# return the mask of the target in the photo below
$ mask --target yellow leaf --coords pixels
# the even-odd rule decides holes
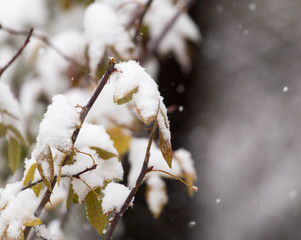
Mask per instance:
[[[135,87],[135,88],[130,91],[126,93],[125,94],[125,95],[121,97],[116,97],[114,94],[113,98],[114,102],[118,104],[119,105],[121,105],[128,102],[132,100],[133,94],[137,93],[138,91],[138,86]]]
[[[95,150],[97,154],[101,159],[106,160],[114,157],[118,157],[119,156],[115,154],[108,151],[102,149],[98,147],[93,146],[91,147],[90,148],[90,149]]]
[[[101,205],[102,201],[98,199],[96,195],[91,191],[90,191],[86,197],[85,201],[86,205],[87,213],[88,218],[92,226],[96,229],[100,236],[101,235],[102,235],[107,222],[107,217],[103,214],[102,207]],[[96,194],[100,194],[100,190],[94,190],[98,193]]]
[[[27,226],[31,226],[29,227],[38,225],[42,224],[42,222],[39,218],[35,217],[35,218],[28,220],[22,225]]]
[[[36,163],[34,163],[30,166],[29,170],[28,170],[23,182],[24,187],[25,186],[31,181],[33,181],[34,177],[35,169],[36,171],[36,165],[37,167]]]
[[[13,174],[18,169],[21,159],[21,148],[18,142],[14,137],[10,137],[9,139],[8,148],[8,158],[9,166]]]
[[[191,186],[193,186],[195,182],[196,178],[196,177],[188,173],[184,173],[184,176],[185,182]],[[194,192],[191,187],[187,186],[189,196],[192,196]]]
[[[173,152],[172,149],[170,141],[166,140],[163,138],[160,126],[159,127],[159,146],[164,159],[166,159],[165,160],[170,168],[172,167]]]
[[[68,210],[74,201],[74,191],[72,187],[72,179],[71,179],[69,187],[68,195],[66,203],[66,206],[67,210]]]
[[[36,185],[32,186],[32,189],[37,197],[39,197],[39,195],[41,191],[43,188],[43,183],[42,182]]]
[[[113,140],[115,149],[118,151],[119,155],[123,155],[124,154],[128,151],[131,138],[130,134],[127,133],[121,128],[117,126],[115,127],[113,127],[107,130],[107,133],[111,136],[109,137]]]

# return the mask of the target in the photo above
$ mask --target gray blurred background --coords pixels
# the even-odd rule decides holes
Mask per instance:
[[[191,219],[197,223],[191,230],[190,239],[223,240],[286,239],[301,239],[301,133],[301,26],[300,22],[301,10],[301,1],[297,0],[214,1],[200,1],[192,10],[192,14],[197,20],[203,35],[203,42],[198,49],[193,72],[185,91],[186,103],[180,137],[184,146],[192,151],[197,163],[199,177],[198,184],[200,190],[192,199],[194,206]]]

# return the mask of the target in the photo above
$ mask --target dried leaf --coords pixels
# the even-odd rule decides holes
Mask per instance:
[[[30,166],[29,170],[28,170],[23,182],[24,187],[25,186],[31,181],[33,181],[35,172],[37,165],[38,164],[34,163]]]
[[[95,150],[97,154],[101,159],[106,160],[114,157],[118,157],[119,156],[115,154],[108,151],[102,149],[98,147],[93,146],[89,148],[92,150]]]
[[[161,129],[159,125],[159,146],[163,156],[169,167],[171,168],[172,166],[173,153],[170,141],[167,140],[163,138],[162,130]]]
[[[108,135],[109,134],[111,139],[113,140],[115,149],[118,151],[119,155],[123,155],[124,154],[128,151],[131,138],[130,134],[127,133],[118,126],[114,127],[113,127],[107,130]]]
[[[132,100],[133,94],[137,93],[138,91],[138,86],[135,87],[135,88],[130,91],[126,93],[125,94],[125,95],[121,97],[116,97],[114,94],[113,98],[114,102],[118,104],[119,105],[121,105],[128,102]]]
[[[8,160],[9,166],[13,174],[18,169],[21,159],[21,148],[18,141],[13,137],[11,137],[9,138],[8,147]]]
[[[51,192],[52,190],[51,183],[53,179],[54,175],[54,166],[53,159],[50,147],[46,147],[42,153],[40,153],[37,159],[37,168],[41,177],[42,177],[43,182]],[[48,164],[49,169],[47,169],[47,172],[51,173],[46,175],[48,175],[49,176],[45,176],[44,170],[43,167],[44,167]]]
[[[90,191],[86,197],[85,201],[86,205],[87,213],[88,218],[92,226],[96,229],[100,236],[101,235],[102,235],[107,222],[107,218],[103,213],[101,204],[102,202],[102,200],[98,200],[97,196],[91,191]],[[100,194],[100,191],[98,190],[94,190],[99,194]]]

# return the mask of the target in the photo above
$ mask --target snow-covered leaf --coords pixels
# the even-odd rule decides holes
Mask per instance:
[[[26,226],[31,226],[29,227],[38,225],[42,224],[42,222],[39,218],[32,218],[34,219],[30,219],[26,221],[23,225]]]
[[[21,159],[21,148],[19,143],[14,137],[10,137],[9,139],[8,146],[8,160],[9,166],[13,174],[18,169]]]
[[[152,174],[151,177],[147,178],[146,199],[148,206],[154,217],[155,218],[159,218],[160,215],[164,207],[168,200],[168,198],[165,184],[164,182],[158,174]]]
[[[130,92],[125,92],[123,96],[118,96],[118,98],[114,96],[114,102],[118,104],[119,105],[121,105],[128,102],[132,100],[133,96],[133,94],[137,93],[138,89],[138,86],[136,86],[136,87],[129,91]]]
[[[102,206],[102,200],[99,200],[97,196],[91,190],[87,195],[86,199],[85,199],[87,214],[88,219],[91,224],[97,231],[99,235],[102,235],[107,222],[107,215],[106,217],[103,213]],[[98,194],[100,194],[100,190],[96,190],[94,191]]]

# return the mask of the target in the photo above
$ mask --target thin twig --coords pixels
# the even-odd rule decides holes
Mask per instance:
[[[150,7],[153,1],[154,0],[148,0],[148,1],[145,5],[143,10],[139,17],[138,24],[134,37],[133,42],[136,43],[137,43],[137,39],[141,29],[143,20],[146,13]]]
[[[99,95],[109,78],[111,74],[115,71],[117,70],[113,67],[115,67],[115,63],[114,59],[111,59],[108,67],[105,74],[103,76],[93,94],[88,102],[83,108],[83,109],[80,114],[80,119],[81,125],[82,125],[88,113],[92,107]],[[49,200],[52,193],[48,188],[34,214],[37,217],[39,217],[42,211]],[[79,128],[75,129],[72,135],[72,140],[73,144],[74,144],[77,138],[81,128],[80,126]],[[26,227],[25,231],[24,232],[25,239],[27,238],[30,232],[31,228],[32,227]],[[57,178],[53,178],[51,185],[51,189],[55,189],[54,188],[57,182]],[[71,155],[66,155],[64,160],[63,161],[62,166],[64,166],[69,159]],[[85,171],[87,170],[82,170]]]
[[[148,43],[148,48],[144,55],[141,57],[140,57],[138,61],[139,61],[141,65],[144,65],[149,59],[156,51],[159,45],[169,31],[183,12],[187,11],[193,4],[196,0],[187,0],[187,1],[184,5],[179,7],[178,10],[175,15],[171,19],[162,31],[160,35],[156,38],[150,41],[149,45]]]
[[[143,180],[148,171],[148,164],[150,157],[150,150],[156,130],[157,126],[157,121],[154,121],[148,142],[148,145],[146,151],[145,156],[141,170],[139,175],[136,181],[135,187],[132,188],[120,211],[114,214],[114,216],[112,222],[105,238],[105,240],[111,240],[116,227],[118,224],[122,216],[127,209],[131,203]]]
[[[81,175],[85,173],[93,170],[97,168],[97,165],[96,164],[78,173],[70,175],[65,174],[60,176],[63,178],[79,178],[80,176]],[[44,181],[42,180],[44,179],[39,179],[41,180],[37,180],[37,181],[27,185],[20,190],[23,191],[32,187]],[[58,176],[55,176],[53,177],[57,179]]]
[[[86,71],[88,71],[86,66],[85,66],[81,64],[71,57],[68,56],[56,46],[45,36],[40,34],[34,33],[33,32],[32,37],[39,40],[43,42],[49,47],[53,50],[59,55],[67,61],[85,70]],[[0,25],[0,29],[1,29],[6,32],[13,35],[24,35],[29,34],[25,31],[20,30],[20,31],[6,27],[2,25]]]
[[[6,69],[16,60],[18,56],[20,56],[24,49],[27,45],[28,44],[33,33],[33,28],[31,28],[29,32],[25,33],[27,34],[27,36],[23,44],[18,50],[8,63],[3,67],[1,68],[0,66],[0,77]],[[1,29],[1,24],[0,27]]]

